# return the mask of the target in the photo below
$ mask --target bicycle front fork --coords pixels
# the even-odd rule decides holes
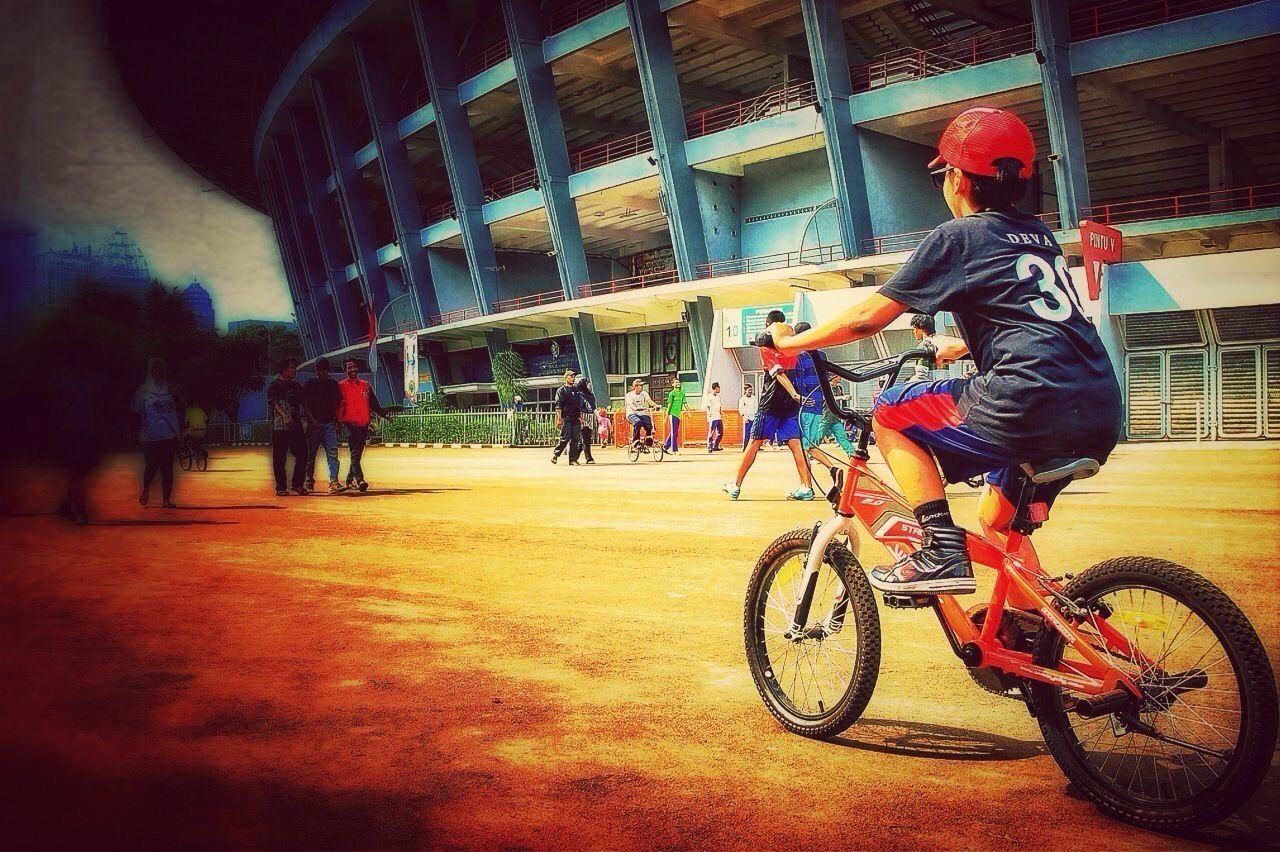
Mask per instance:
[[[823,639],[840,631],[848,608],[848,593],[843,577],[836,595],[825,618],[806,628],[816,591],[818,576],[827,548],[841,532],[849,529],[850,519],[836,515],[824,523],[815,524],[800,583],[800,590],[790,628],[783,636],[793,641],[800,641],[804,639]]]

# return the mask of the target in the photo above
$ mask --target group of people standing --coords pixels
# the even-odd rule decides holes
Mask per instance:
[[[345,378],[340,382],[330,377],[331,363],[323,356],[315,364],[316,376],[303,385],[296,380],[297,362],[289,357],[278,364],[278,376],[268,385],[267,398],[272,431],[272,464],[277,496],[287,496],[290,491],[304,497],[315,490],[314,467],[316,452],[323,446],[328,470],[328,493],[336,494],[351,488],[365,493],[369,487],[362,468],[362,458],[373,414],[388,420],[390,416],[381,406],[370,384],[359,377],[359,362],[353,358],[344,359]],[[339,478],[338,436],[340,424],[348,436],[349,462],[345,485]],[[292,477],[285,479],[288,455],[293,455]]]

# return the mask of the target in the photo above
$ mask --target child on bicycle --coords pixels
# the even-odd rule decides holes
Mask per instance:
[[[197,457],[206,453],[205,445],[208,421],[206,412],[198,402],[193,401],[185,410],[185,427],[183,435],[192,456]]]
[[[953,521],[945,497],[943,478],[954,483],[984,472],[997,495],[1017,493],[1025,477],[1020,464],[1064,457],[1089,457],[1103,463],[1119,439],[1122,407],[1119,386],[1097,332],[1082,310],[1060,247],[1044,223],[1013,208],[1024,192],[1036,150],[1030,130],[1019,118],[1003,110],[979,107],[964,111],[943,131],[930,173],[955,218],[935,228],[894,276],[872,296],[807,332],[791,335],[785,326],[770,327],[778,351],[787,354],[846,343],[877,333],[906,310],[927,314],[950,311],[962,337],[934,336],[939,367],[970,353],[978,368],[977,376],[900,384],[883,389],[872,412],[876,441],[924,531],[921,549],[871,573],[871,584],[882,591],[912,594],[964,594],[977,590],[962,528]],[[1000,529],[1009,502],[983,499],[982,520]],[[1066,479],[1037,487],[1036,500],[1050,504]]]

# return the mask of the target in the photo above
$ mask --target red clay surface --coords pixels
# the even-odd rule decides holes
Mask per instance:
[[[266,450],[215,450],[209,473],[179,475],[177,511],[137,506],[135,458],[114,458],[92,482],[94,525],[74,529],[52,514],[59,486],[53,470],[12,470],[0,531],[5,548],[0,592],[5,700],[0,705],[0,769],[7,780],[0,844],[13,847],[338,847],[1177,848],[1274,844],[1280,803],[1277,771],[1241,814],[1194,838],[1142,832],[1103,817],[1067,785],[1022,707],[974,687],[928,612],[882,611],[885,654],[879,684],[863,720],[834,743],[818,743],[787,734],[766,714],[743,660],[741,611],[745,582],[758,553],[778,534],[824,516],[824,503],[789,504],[780,497],[795,481],[787,454],[763,454],[736,504],[717,490],[739,460],[735,452],[630,464],[618,450],[604,450],[596,467],[551,467],[543,451],[374,449],[365,463],[375,489],[360,497],[275,498],[266,479]],[[1071,487],[1036,540],[1046,566],[1076,572],[1108,556],[1142,552],[1187,564],[1219,583],[1240,603],[1262,636],[1274,666],[1279,659],[1280,445],[1122,447],[1100,476]],[[953,501],[958,519],[972,524],[976,494],[961,487]]]

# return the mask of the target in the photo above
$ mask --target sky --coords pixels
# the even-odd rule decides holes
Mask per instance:
[[[216,189],[156,138],[137,112],[114,67],[96,3],[91,0],[0,0],[0,199],[0,220],[12,217],[40,233],[41,248],[68,248],[72,242],[103,245],[113,230],[127,230],[146,255],[153,277],[172,286],[199,279],[213,295],[218,325],[224,329],[228,321],[248,318],[289,319],[293,309],[276,240],[269,218]]]

